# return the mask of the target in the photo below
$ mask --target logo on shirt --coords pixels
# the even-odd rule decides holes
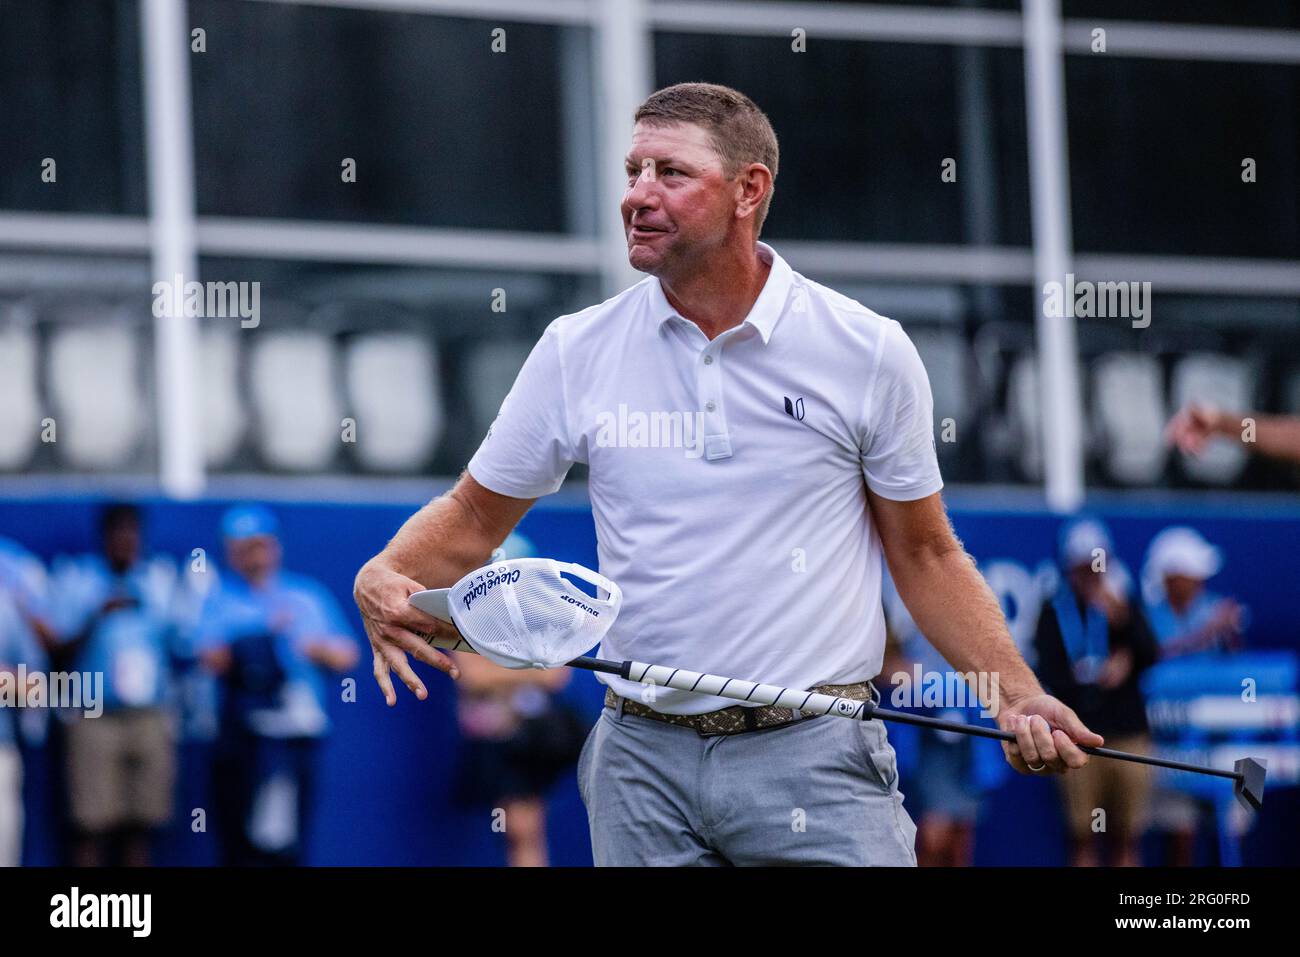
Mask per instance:
[[[790,397],[784,397],[784,407],[786,414],[800,421],[804,420],[804,398],[800,397],[792,401]]]

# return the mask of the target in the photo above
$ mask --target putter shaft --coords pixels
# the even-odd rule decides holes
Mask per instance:
[[[594,657],[583,656],[568,662],[569,666],[589,671],[616,674],[628,680],[706,695],[726,697],[747,703],[778,706],[800,711],[863,720],[878,719],[1012,742],[1016,740],[1014,732],[877,708],[871,701],[859,701],[818,693],[633,661],[618,662]],[[1238,761],[1231,771],[1112,749],[1079,745],[1081,750],[1095,756],[1232,779],[1237,797],[1248,807],[1258,809],[1262,802],[1264,762],[1246,757]],[[429,644],[439,648],[477,653],[464,639],[434,639]]]

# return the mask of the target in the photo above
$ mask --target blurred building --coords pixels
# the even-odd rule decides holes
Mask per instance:
[[[1061,385],[1060,356],[1078,373],[1080,395],[1056,400],[1081,412],[1078,470],[1089,486],[1295,488],[1296,473],[1226,448],[1195,463],[1168,452],[1159,437],[1168,413],[1194,396],[1228,407],[1300,412],[1300,362],[1292,347],[1300,322],[1300,143],[1300,7],[1269,2],[1061,0],[1063,57],[1041,39],[1056,3],[998,0],[874,4],[650,0],[0,0],[0,118],[0,480],[12,483],[162,477],[165,490],[194,492],[202,475],[411,477],[458,472],[482,436],[530,347],[550,319],[593,303],[638,278],[626,269],[616,207],[632,110],[648,90],[682,80],[710,80],[740,87],[771,115],[784,151],[765,235],[797,269],[904,323],[930,368],[942,465],[950,483],[1043,483],[1045,391]],[[1148,326],[1117,318],[1078,318],[1046,377],[1040,375],[1042,262],[1065,264],[1080,281],[1151,282]],[[258,285],[256,327],[236,317],[155,318],[155,280],[171,281],[177,263],[187,280]],[[1063,123],[1068,169],[1032,146],[1039,121]],[[1057,182],[1069,216],[1036,221],[1040,183]],[[1062,61],[1064,82],[1059,99],[1034,79]]]

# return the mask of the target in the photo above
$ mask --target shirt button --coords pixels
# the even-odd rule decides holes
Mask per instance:
[[[703,360],[705,365],[711,365],[713,362],[713,357],[709,355],[706,355]]]
[[[716,409],[716,404],[712,401],[707,402],[705,407],[707,412],[714,412]]]

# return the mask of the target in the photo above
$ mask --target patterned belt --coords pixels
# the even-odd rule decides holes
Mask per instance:
[[[661,713],[640,702],[621,697],[607,687],[604,702],[605,707],[617,710],[620,702],[624,713],[693,729],[702,737],[736,734],[784,725],[795,721],[818,717],[817,713],[802,713],[788,708],[772,706],[749,707],[738,705],[697,715],[678,715]],[[870,700],[878,704],[881,696],[869,680],[846,685],[820,685],[810,690],[856,701]]]

